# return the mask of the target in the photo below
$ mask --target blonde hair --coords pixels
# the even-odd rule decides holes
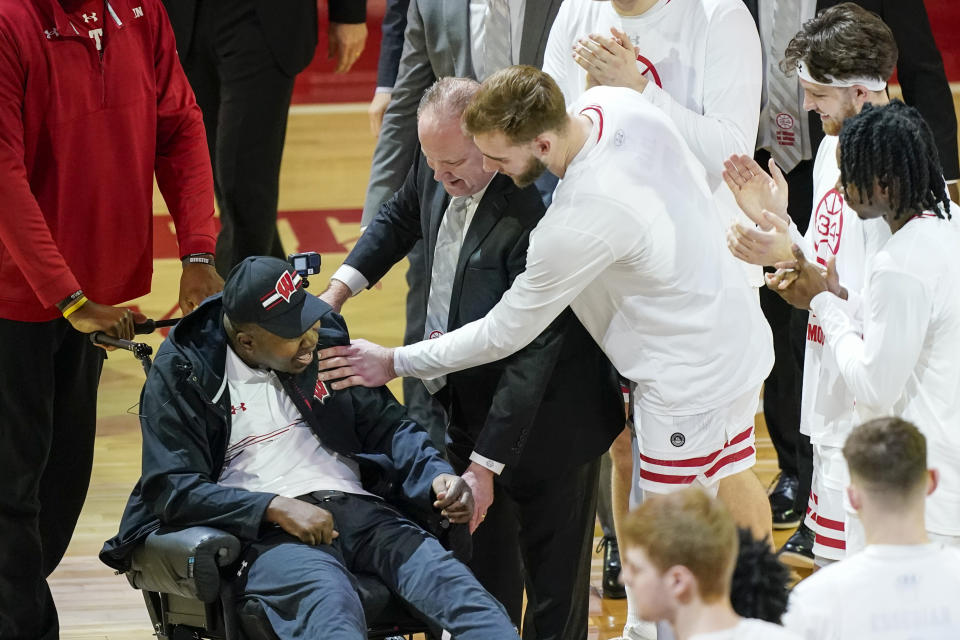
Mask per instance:
[[[712,601],[729,596],[731,579],[735,567],[738,550],[738,539],[736,527],[730,514],[720,502],[696,488],[688,488],[672,494],[653,496],[628,515],[622,528],[623,547],[639,547],[661,573],[676,565],[684,566],[696,577],[701,598],[705,601]]]
[[[533,140],[542,133],[551,130],[563,131],[566,127],[567,115],[563,95],[556,83],[549,75],[532,66],[518,65],[501,70],[485,80],[464,113],[463,122],[466,130],[471,136],[500,130],[512,144],[524,144]]]

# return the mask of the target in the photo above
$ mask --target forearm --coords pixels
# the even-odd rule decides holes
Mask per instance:
[[[851,304],[829,293],[818,294],[811,302],[811,309],[817,316],[823,328],[827,347],[832,351],[844,380],[860,404],[882,411],[888,410],[898,398],[919,357],[928,319],[921,316],[929,312],[921,292],[898,277],[890,281],[894,288],[892,299],[882,286],[874,285],[868,319],[865,323],[862,336]]]

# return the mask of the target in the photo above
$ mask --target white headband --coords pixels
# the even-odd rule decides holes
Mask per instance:
[[[847,88],[857,86],[863,86],[869,91],[882,91],[887,87],[887,83],[879,78],[857,77],[841,80],[830,75],[826,75],[827,82],[814,79],[809,73],[803,61],[799,60],[797,63],[797,71],[799,78],[811,83],[826,86],[842,88]]]

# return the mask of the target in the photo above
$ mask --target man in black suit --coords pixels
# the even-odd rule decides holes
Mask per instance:
[[[477,507],[472,523],[474,552],[471,567],[482,584],[504,604],[513,619],[519,624],[523,584],[527,586],[528,606],[523,638],[586,638],[589,568],[600,456],[623,428],[623,403],[611,364],[568,308],[548,329],[523,350],[503,360],[427,382],[448,411],[447,458],[474,490]],[[382,207],[321,297],[337,308],[351,295],[379,280],[422,237],[426,248],[427,334],[443,333],[485,316],[524,268],[529,234],[545,211],[536,187],[517,188],[507,176],[484,171],[482,154],[460,128],[461,113],[480,85],[465,78],[443,78],[426,92],[418,110],[418,134],[422,150],[399,191]]]
[[[794,310],[768,289],[761,288],[761,302],[774,333],[776,364],[765,384],[764,412],[771,439],[777,452],[781,475],[770,498],[775,528],[788,528],[801,523],[809,495],[813,461],[809,438],[799,433],[802,372],[807,313]],[[899,50],[897,74],[905,102],[918,108],[934,132],[946,180],[953,183],[950,193],[956,199],[956,181],[960,175],[957,141],[957,124],[952,97],[940,54],[932,35],[923,0],[857,0],[854,4],[878,14],[891,29]],[[801,233],[805,233],[813,203],[812,169],[818,146],[823,134],[819,116],[812,111],[806,116],[810,154],[787,173],[790,200],[787,208]],[[802,566],[812,566],[813,531],[802,525],[784,546],[785,559]],[[775,3],[744,0],[758,25],[765,52],[770,38],[770,18],[761,14]],[[796,28],[819,11],[840,4],[841,0],[801,0]],[[761,134],[756,159],[765,168],[770,150],[763,145],[764,122],[761,120]],[[765,85],[769,87],[769,67],[782,59],[782,50],[775,60],[765,60]]]
[[[285,258],[276,225],[280,165],[295,76],[311,62],[318,42],[317,0],[230,0],[163,0],[174,29],[180,58],[202,111],[214,173],[216,196],[223,225],[217,243],[217,268],[224,277],[241,259],[255,254]],[[338,58],[337,72],[346,72],[359,56],[366,40],[366,0],[330,0],[329,54]]]

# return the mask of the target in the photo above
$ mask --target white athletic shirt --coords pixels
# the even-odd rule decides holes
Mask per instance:
[[[938,544],[920,545],[871,545],[839,562],[823,568],[798,584],[791,593],[787,612],[783,618],[784,626],[807,640],[955,640],[960,637],[960,550]]]
[[[637,384],[635,407],[661,415],[691,415],[722,406],[761,383],[773,365],[772,336],[759,307],[757,292],[744,280],[740,267],[725,246],[723,222],[705,180],[703,168],[689,150],[672,121],[630,89],[597,86],[584,94],[571,111],[589,116],[594,130],[568,167],[548,210],[531,234],[525,270],[486,316],[439,338],[396,349],[394,364],[398,375],[428,378],[503,358],[530,343],[568,304],[622,375]]]
[[[334,490],[356,494],[373,495],[363,489],[355,462],[323,447],[298,410],[273,371],[250,368],[228,346],[225,372],[231,404],[231,431],[223,469],[217,484],[254,491],[272,493],[291,498],[320,490]]]
[[[825,268],[830,258],[835,257],[841,284],[856,295],[863,287],[868,251],[875,252],[890,236],[889,226],[882,220],[863,221],[846,203],[836,186],[841,172],[836,160],[837,136],[826,136],[820,144],[813,170],[814,205],[805,239],[804,252],[808,260],[815,261]],[[832,351],[823,349],[824,337],[819,318],[811,312],[808,320],[804,361],[801,412],[801,432],[811,437],[812,443],[841,448],[850,430],[859,423],[855,416],[855,396],[843,379]]]
[[[567,105],[575,104],[586,88],[586,71],[573,60],[571,48],[577,39],[596,32],[609,38],[611,25],[627,33],[633,46],[639,47],[637,63],[649,82],[642,94],[643,98],[669,116],[693,153],[705,167],[708,181],[722,211],[733,221],[747,221],[722,178],[723,161],[733,154],[753,155],[757,137],[763,79],[761,46],[755,23],[742,0],[662,0],[639,16],[620,16],[610,2],[593,0],[564,0],[552,26],[545,51],[543,69],[556,80],[562,91]],[[764,286],[760,267],[740,263],[754,285]]]
[[[811,310],[820,318],[826,342],[848,387],[856,398],[858,420],[888,415],[897,415],[915,424],[928,439],[928,466],[940,469],[942,481],[927,501],[927,529],[942,535],[960,535],[960,272],[956,261],[960,251],[959,207],[952,204],[953,220],[944,220],[929,212],[908,221],[867,263],[867,276],[862,298],[863,330],[853,318],[852,304],[828,293],[820,293],[811,301]]]
[[[639,47],[638,63],[649,83],[641,96],[669,116],[695,155],[706,166],[712,189],[721,184],[722,161],[734,153],[752,155],[757,135],[762,85],[762,57],[756,25],[742,0],[662,0],[641,15],[626,17],[618,15],[610,2],[591,0],[566,0],[561,6],[551,29],[544,56],[543,70],[556,80],[568,105],[577,101],[586,87],[586,72],[572,59],[571,48],[577,39],[596,32],[609,38],[611,25],[626,32],[633,46]]]
[[[743,618],[735,627],[722,631],[692,635],[688,640],[801,640],[801,637],[779,625],[756,619]]]

